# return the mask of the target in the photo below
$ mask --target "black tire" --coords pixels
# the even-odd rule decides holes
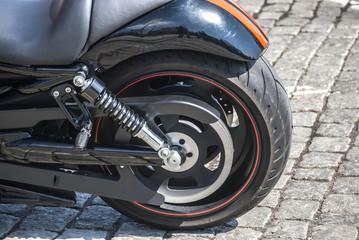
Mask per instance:
[[[149,224],[170,229],[191,229],[209,227],[227,222],[245,213],[257,205],[272,189],[282,173],[289,155],[292,131],[292,120],[290,106],[287,95],[274,70],[264,57],[252,62],[239,62],[201,53],[168,51],[139,56],[129,60],[108,72],[100,76],[114,93],[121,91],[120,96],[124,96],[172,94],[183,94],[192,96],[207,102],[221,111],[223,121],[226,123],[232,138],[236,140],[234,144],[235,151],[231,171],[221,187],[202,199],[186,203],[167,203],[160,207],[150,206],[133,202],[104,198],[110,206],[131,218]],[[101,121],[95,136],[99,143],[113,141],[112,128],[108,126],[109,122]],[[170,81],[176,74],[183,75],[195,82],[191,86],[186,88]],[[229,126],[232,122],[228,119],[232,115],[227,113],[226,108],[229,104],[236,113],[240,123]],[[170,86],[153,92],[142,90],[154,82]],[[211,99],[204,94],[210,95],[217,101],[218,107]],[[166,81],[160,79],[159,75],[166,75]],[[219,103],[222,98],[227,104]],[[182,79],[182,83],[190,80]],[[218,98],[215,94],[223,96]]]

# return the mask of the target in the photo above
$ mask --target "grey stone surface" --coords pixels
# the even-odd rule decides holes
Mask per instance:
[[[3,213],[17,216],[21,216],[27,213],[27,212],[30,207],[28,205],[22,204],[0,204],[0,213]]]
[[[308,153],[303,155],[302,161],[298,164],[302,167],[319,168],[324,168],[337,167],[342,158],[342,154],[336,153],[315,152],[310,152]]]
[[[339,214],[331,214],[325,213],[327,214],[322,214],[318,220],[319,224],[328,225],[334,225],[332,224],[339,225],[345,225],[350,226],[359,227],[359,215]]]
[[[334,213],[347,214],[356,215],[354,214],[359,214],[359,195],[355,195],[349,194],[351,195],[337,194],[330,194],[325,200],[323,204],[322,211],[323,212]]]
[[[324,111],[320,118],[321,123],[322,122],[329,123],[355,123],[359,117],[359,110],[357,109],[344,109],[337,108],[333,109],[328,109]]]
[[[283,197],[286,199],[292,199],[313,200],[321,200],[323,197],[324,193],[328,190],[329,186],[329,183],[323,182],[318,182],[312,181],[308,182],[298,181],[294,181],[289,183],[289,185],[285,191],[284,190]]]
[[[15,225],[17,223],[20,221],[20,218],[14,216],[2,214],[0,214],[0,238],[9,232]]]
[[[54,232],[38,230],[20,230],[13,232],[4,239],[5,240],[50,240],[56,238],[58,235],[58,233]]]
[[[311,144],[309,147],[310,152],[311,151],[322,152],[344,152],[349,148],[350,138],[334,137],[331,138],[327,137],[314,137]]]
[[[341,164],[338,172],[340,175],[347,176],[359,176],[359,162],[350,161],[346,161]]]
[[[349,136],[354,126],[354,124],[326,124],[322,123],[316,133],[323,136],[334,137],[345,137]]]
[[[68,239],[79,240],[94,240],[92,239],[101,240],[105,240],[108,233],[105,231],[84,230],[81,229],[66,229],[60,236],[55,239],[58,240],[64,240]]]
[[[280,191],[278,190],[272,190],[259,205],[261,207],[266,207],[275,208],[278,204],[280,196]]]
[[[333,191],[337,193],[355,194],[359,194],[359,189],[358,178],[356,177],[341,177],[337,179],[336,180],[333,187]]]
[[[316,180],[331,181],[335,173],[335,169],[317,168],[306,169],[304,168],[297,168],[294,175],[294,179],[301,180]]]
[[[166,232],[166,230],[156,228],[135,222],[125,222],[114,235],[113,240],[122,239],[133,239],[137,237],[143,237],[147,239],[162,239]]]
[[[294,127],[293,132],[293,137],[292,142],[306,143],[309,139],[310,136],[312,132],[312,130],[311,128],[301,127]]]
[[[76,222],[74,223],[74,227],[76,228],[93,229],[99,229],[112,230],[114,225],[118,220],[121,216],[122,215],[110,207],[106,206],[89,206],[84,209],[84,210],[82,214],[78,217]]]
[[[309,220],[313,219],[315,214],[317,211],[319,207],[319,201],[314,201],[294,200],[286,200],[281,203],[279,208],[277,212],[275,214],[275,218],[280,219],[284,219],[303,220]]]
[[[312,237],[313,240],[331,239],[342,240],[356,240],[358,236],[358,232],[356,228],[354,227],[342,225],[325,225],[327,226],[320,225],[322,226],[318,226],[314,227]]]
[[[274,221],[272,226],[271,226],[265,231],[264,236],[265,239],[279,239],[277,238],[286,239],[305,239],[307,234],[308,227],[308,223],[303,221],[285,220],[278,220]]]
[[[254,227],[263,228],[265,225],[269,220],[272,213],[272,211],[270,208],[262,207],[256,207],[244,215],[237,219],[238,225],[238,226],[243,227]]]
[[[316,113],[310,112],[299,112],[297,113],[293,113],[293,122],[294,126],[303,127],[312,127],[316,119],[317,115]]]
[[[23,230],[37,230],[54,231],[59,232],[63,230],[69,222],[73,220],[77,216],[78,210],[68,208],[60,207],[35,207],[32,211],[21,223],[19,227]]]
[[[351,148],[348,152],[346,156],[346,159],[353,161],[358,161],[359,163],[359,147],[354,147],[352,148]]]
[[[305,148],[306,146],[306,144],[304,143],[297,143],[293,142],[291,147],[290,158],[298,158],[301,154]],[[286,172],[290,171],[290,166],[292,166],[288,164],[288,166],[286,170],[285,170]]]
[[[240,237],[242,239],[255,240],[260,239],[260,238],[262,234],[260,231],[257,231],[250,228],[237,228],[230,231],[222,233],[217,234],[215,238],[217,240],[236,240]]]

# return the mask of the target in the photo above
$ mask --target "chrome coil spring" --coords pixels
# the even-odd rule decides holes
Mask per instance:
[[[104,90],[101,94],[96,100],[94,104],[115,120],[118,124],[128,131],[133,136],[137,134],[146,123],[146,121],[141,117],[133,110],[122,102],[118,101],[115,95],[106,90]]]

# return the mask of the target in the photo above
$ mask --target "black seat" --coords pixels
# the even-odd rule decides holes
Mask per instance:
[[[0,62],[21,65],[67,65],[73,63],[83,53],[96,42],[127,23],[147,12],[172,0],[30,0],[0,0]]]
[[[59,65],[72,63],[77,57],[85,45],[88,37],[91,12],[91,8],[92,0],[0,0],[0,62],[25,65]]]

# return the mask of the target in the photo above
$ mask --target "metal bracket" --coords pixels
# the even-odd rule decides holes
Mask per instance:
[[[64,84],[53,88],[51,93],[55,100],[62,110],[66,117],[70,122],[76,129],[81,129],[77,136],[74,144],[76,149],[82,149],[86,148],[88,142],[91,135],[92,126],[93,126],[90,113],[89,112],[85,105],[81,102],[77,96],[77,92],[72,85]],[[72,113],[69,110],[66,105],[66,101],[70,99],[74,100],[74,104],[80,108],[81,114],[77,117]]]

